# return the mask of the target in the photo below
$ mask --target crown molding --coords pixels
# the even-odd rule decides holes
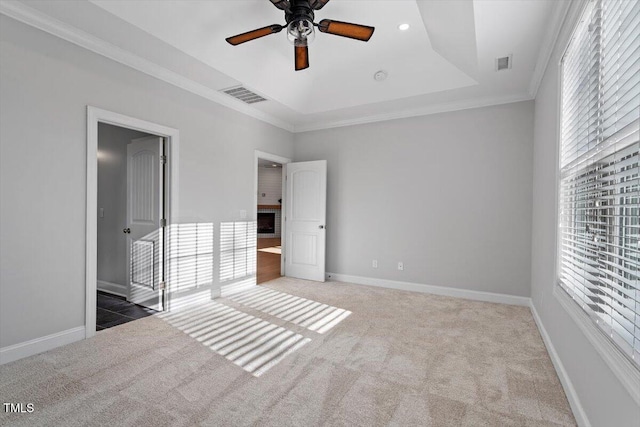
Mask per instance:
[[[539,51],[537,60],[529,87],[529,94],[534,100],[538,90],[560,34],[568,12],[571,5],[571,1],[564,1],[556,1],[554,5],[544,38]]]
[[[506,104],[530,100],[534,99],[528,92],[519,94],[495,97],[486,97],[443,103],[423,107],[414,109],[356,118],[345,120],[329,121],[298,126],[296,124],[294,132],[297,133],[370,123],[429,115],[448,112],[477,108]]]
[[[2,0],[0,4],[0,13],[98,54],[153,77],[236,111],[290,132],[294,131],[293,125],[269,114],[265,113],[227,96],[213,89],[125,50],[30,7],[20,2]]]
[[[303,132],[355,125],[469,109],[516,102],[534,99],[571,2],[562,0],[554,6],[550,25],[551,31],[546,33],[536,65],[528,93],[494,97],[487,97],[448,102],[411,109],[342,120],[317,121],[313,123],[296,125],[254,108],[182,75],[168,69],[50,16],[16,0],[1,0],[0,5],[0,13],[81,47],[184,90],[241,113],[293,133]]]

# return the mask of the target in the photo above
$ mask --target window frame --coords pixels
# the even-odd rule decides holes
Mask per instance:
[[[563,60],[583,15],[586,9],[592,0],[582,0],[567,15],[566,24],[569,28],[566,40],[562,41],[562,49],[556,61],[557,68],[556,93],[556,133],[554,190],[555,194],[554,200],[555,204],[554,215],[555,234],[554,273],[553,296],[556,301],[576,324],[580,330],[628,392],[635,402],[640,405],[640,369],[631,361],[593,320],[589,315],[560,284],[561,266],[559,260],[561,251],[560,212],[560,187],[562,183],[561,174],[562,127],[563,119]]]

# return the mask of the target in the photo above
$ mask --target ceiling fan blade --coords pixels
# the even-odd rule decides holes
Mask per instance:
[[[272,34],[280,32],[284,27],[278,24],[274,24],[269,26],[254,30],[230,37],[226,38],[227,42],[235,46],[245,42],[249,41]]]
[[[310,4],[311,8],[315,10],[319,10],[327,4],[330,0],[311,0]]]
[[[290,8],[290,4],[289,0],[270,0],[272,4],[281,10],[287,10]]]
[[[318,23],[318,29],[322,32],[331,34],[363,41],[368,41],[371,37],[375,29],[374,27],[326,19],[324,19]]]
[[[295,64],[295,70],[297,71],[305,69],[309,67],[308,46],[294,46]]]

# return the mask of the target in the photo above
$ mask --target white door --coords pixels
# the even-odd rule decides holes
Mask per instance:
[[[127,224],[123,231],[127,234],[129,301],[140,305],[158,310],[163,310],[163,289],[164,232],[161,222],[164,210],[163,192],[164,146],[162,138],[153,136],[133,140],[127,147]]]
[[[326,160],[318,161],[291,163],[286,164],[285,231],[285,276],[325,282],[326,200],[326,184],[327,164]]]

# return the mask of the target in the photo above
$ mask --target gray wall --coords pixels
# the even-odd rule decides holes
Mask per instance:
[[[532,254],[532,295],[533,303],[565,368],[588,418],[593,426],[637,426],[640,421],[640,409],[575,323],[552,294],[556,283],[555,277],[556,229],[556,174],[558,162],[559,90],[559,62],[569,37],[572,23],[566,22],[536,97],[535,108],[533,183]],[[571,8],[579,6],[580,2],[575,2]]]
[[[533,118],[533,101],[297,134],[295,141],[295,161],[327,159],[328,165],[327,233],[327,272],[523,296],[530,296],[531,200]],[[404,261],[404,271],[397,271],[397,261]],[[379,267],[372,269],[372,259],[377,259]]]
[[[282,198],[282,168],[278,168],[258,167],[258,193],[257,197],[258,205],[278,205],[280,204],[278,200]]]
[[[85,280],[86,106],[91,105],[167,126],[180,129],[179,183],[180,203],[178,212],[173,212],[179,222],[204,222],[214,224],[214,287],[218,286],[219,222],[240,220],[240,210],[254,212],[254,153],[256,149],[289,158],[293,157],[293,138],[292,134],[213,103],[15,21],[2,15],[0,19],[0,188],[0,348],[84,325],[85,319]]]
[[[126,236],[122,231],[127,223],[126,215],[127,169],[127,145],[131,140],[150,135],[145,133],[107,124],[100,123],[98,127],[98,178],[97,259],[97,279],[127,288]],[[104,216],[100,216],[101,207],[104,211]]]

